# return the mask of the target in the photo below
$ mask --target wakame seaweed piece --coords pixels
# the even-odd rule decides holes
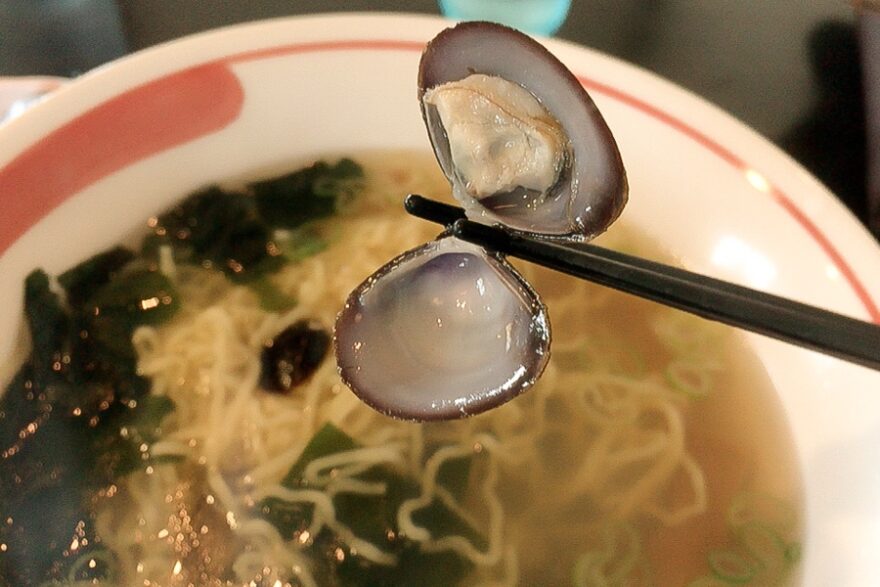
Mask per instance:
[[[85,488],[90,482],[89,473],[94,455],[90,446],[91,431],[83,422],[70,416],[34,385],[32,364],[26,363],[7,387],[0,402],[0,514],[0,542],[8,546],[0,556],[0,574],[10,585],[23,586],[40,584],[49,578],[51,570],[62,563],[62,549],[69,547],[77,524],[85,515],[82,498]]]
[[[419,487],[417,483],[384,466],[376,466],[359,476],[361,480],[386,483],[385,496],[362,495],[349,493],[338,493],[333,499],[337,519],[349,526],[356,536],[377,545],[384,551],[397,557],[397,564],[392,566],[374,563],[351,551],[346,542],[328,531],[320,533],[314,547],[326,557],[341,547],[344,557],[330,555],[331,572],[340,587],[445,587],[458,585],[474,567],[471,562],[453,551],[425,552],[418,543],[399,536],[397,524],[397,511],[404,500],[419,496]],[[486,547],[485,540],[468,524],[438,500],[416,512],[413,518],[416,523],[428,529],[434,537],[462,535],[481,549]]]
[[[42,394],[33,394],[29,376],[30,366],[26,364],[7,389],[2,399],[2,417],[0,427],[4,442],[4,458],[0,459],[0,520],[13,519],[13,524],[0,524],[0,542],[10,546],[0,558],[15,561],[5,570],[0,562],[0,575],[15,585],[38,585],[58,574],[57,570],[69,564],[69,558],[64,554],[76,533],[94,543],[88,521],[90,500],[98,490],[116,481],[123,475],[150,462],[149,454],[142,451],[141,444],[155,442],[161,419],[173,409],[173,403],[165,397],[147,396],[135,404],[112,403],[95,418],[71,415],[41,399]],[[122,426],[128,427],[128,435],[120,435]]]
[[[179,306],[176,290],[167,278],[159,272],[140,269],[114,275],[112,279],[94,291],[88,300],[74,310],[69,344],[70,360],[66,368],[67,393],[56,395],[59,403],[68,411],[75,409],[93,426],[113,418],[112,410],[108,411],[116,402],[126,403],[144,396],[149,388],[149,382],[137,374],[136,358],[132,340],[133,331],[140,325],[161,323],[171,317]]]
[[[158,271],[139,270],[120,275],[97,290],[87,303],[85,313],[88,319],[85,329],[86,335],[122,357],[132,357],[134,353],[131,343],[131,335],[138,326],[158,324],[167,320],[178,310],[179,302],[176,290],[168,278]]]
[[[123,247],[115,247],[94,256],[59,275],[58,281],[66,291],[68,303],[74,307],[80,306],[88,300],[95,292],[99,288],[110,281],[113,275],[134,259],[136,255],[131,251]]]
[[[164,239],[176,246],[190,247],[198,253],[203,254],[207,251],[219,240],[224,239],[224,231],[243,220],[256,218],[254,203],[248,198],[241,194],[225,191],[218,186],[209,186],[190,195],[167,212],[159,216],[152,227],[155,235]]]
[[[8,550],[0,556],[0,577],[15,586],[39,585],[63,572],[70,560],[66,553],[76,535],[93,543],[88,504],[97,491],[133,468],[125,464],[140,455],[139,443],[153,441],[155,425],[174,406],[166,399],[132,401],[146,394],[150,382],[138,376],[130,342],[132,325],[157,322],[159,315],[127,317],[128,304],[119,302],[126,296],[115,290],[117,282],[127,282],[129,291],[143,291],[135,286],[156,285],[156,279],[115,275],[92,295],[100,304],[85,304],[71,315],[50,288],[48,276],[38,269],[25,280],[25,315],[34,340],[33,350],[0,399],[0,519],[14,522],[0,525],[0,543],[7,544]],[[85,326],[93,327],[96,319],[107,321],[114,314],[121,314],[128,326],[116,347],[126,347],[122,356],[99,341]],[[121,433],[123,425],[133,429],[127,440]],[[156,287],[147,288],[155,296]]]
[[[20,439],[20,432],[22,428],[45,412],[48,404],[33,388],[33,364],[25,363],[13,377],[0,397],[0,453],[6,452],[8,457],[8,449]],[[6,458],[0,458],[0,466],[5,462]],[[4,478],[0,475],[0,486],[1,488]]]
[[[111,326],[106,323],[80,317],[76,320],[81,326],[73,345],[73,359],[70,366],[70,376],[72,384],[82,389],[78,394],[80,402],[78,406],[82,412],[90,417],[94,415],[104,402],[119,401],[125,402],[142,397],[149,389],[149,380],[137,374],[137,364],[134,349],[131,343],[131,334],[120,325]],[[107,339],[113,341],[111,345],[106,344]]]
[[[472,456],[464,456],[443,461],[439,469],[437,478],[439,484],[445,488],[457,499],[462,499],[467,491],[471,474],[471,467],[474,460]]]
[[[330,334],[320,325],[307,320],[300,320],[285,329],[264,345],[261,355],[261,386],[270,391],[286,393],[309,378],[320,365],[326,356],[331,340]]]
[[[146,380],[137,376],[131,337],[134,329],[141,324],[156,324],[169,318],[177,309],[176,291],[166,277],[160,273],[143,270],[113,275],[113,271],[108,269],[107,276],[110,280],[93,290],[84,286],[76,286],[75,290],[80,294],[90,291],[89,299],[80,302],[71,315],[63,305],[58,295],[50,290],[48,276],[40,270],[31,273],[25,281],[25,312],[33,343],[32,352],[28,361],[32,366],[32,387],[56,408],[67,413],[77,408],[89,417],[94,416],[100,407],[117,399],[125,400],[140,397],[148,387]],[[69,284],[103,271],[128,256],[117,251],[109,256],[114,260],[87,267],[81,264],[65,274]]]
[[[296,228],[306,223],[333,215],[337,210],[339,205],[352,196],[357,189],[363,174],[362,167],[352,160],[344,158],[332,165],[322,161],[285,175],[249,184],[249,188],[253,194],[261,217],[272,226],[282,228]]]
[[[291,489],[297,489],[303,486],[302,478],[306,467],[313,460],[340,452],[352,450],[358,447],[354,440],[334,425],[327,423],[315,434],[306,446],[299,458],[294,464],[280,483],[284,486]],[[298,503],[294,504],[272,497],[262,500],[260,508],[265,518],[276,527],[285,539],[293,539],[295,534],[305,528],[312,516],[313,506],[307,503]]]
[[[0,524],[0,542],[6,545],[5,551],[0,554],[0,576],[16,587],[34,587],[45,583],[62,574],[62,570],[68,563],[65,553],[80,549],[80,544],[94,543],[94,527],[89,513],[83,506],[80,492],[63,485],[30,492],[20,499],[0,505],[0,513],[6,523]]]
[[[104,398],[91,401],[96,395],[87,389],[95,379],[81,373],[81,353],[76,349],[80,342],[70,330],[67,323],[63,334],[53,337],[46,336],[50,329],[43,330],[43,336],[46,341],[52,341],[51,345],[42,344],[34,345],[32,353],[26,362],[29,368],[28,390],[20,392],[37,399],[32,408],[38,404],[41,408],[69,414],[74,408],[91,403],[98,404]],[[15,399],[13,394],[7,394],[4,400],[11,401]],[[63,321],[68,322],[69,318],[65,313]],[[48,313],[43,316],[43,320],[47,322]]]
[[[148,382],[137,375],[134,350],[130,339],[134,329],[143,324],[156,324],[168,319],[176,310],[179,304],[176,292],[168,279],[162,274],[145,270],[116,274],[106,283],[94,290],[90,298],[70,314],[63,306],[58,296],[50,289],[48,276],[38,269],[29,275],[25,283],[25,312],[33,342],[31,354],[27,361],[31,366],[30,376],[32,391],[55,409],[69,414],[76,409],[88,419],[107,409],[113,401],[134,399],[144,394],[148,388]],[[120,259],[125,255],[116,253],[113,258]]]
[[[107,483],[145,466],[154,460],[148,448],[160,437],[162,420],[175,409],[174,401],[165,396],[147,394],[132,403],[119,403],[113,413],[106,420],[107,426],[97,428],[93,443],[93,448],[98,456],[91,476],[96,479],[105,479]],[[127,431],[124,437],[120,432],[123,428]]]
[[[60,371],[64,364],[63,360],[69,350],[67,346],[70,327],[70,319],[62,304],[58,295],[51,291],[48,276],[44,271],[38,269],[31,272],[25,279],[24,306],[25,315],[32,342],[31,361],[34,367],[33,379],[38,387],[42,389],[51,382],[58,379]]]
[[[8,385],[0,401],[0,505],[7,503],[15,496],[63,483],[70,477],[74,477],[70,485],[79,486],[82,475],[78,468],[83,457],[87,462],[91,455],[88,451],[88,431],[78,422],[71,420],[60,407],[47,400],[46,394],[34,386],[33,367],[27,362]]]
[[[378,505],[376,496],[342,493],[334,497],[338,520],[344,520],[357,535],[379,545],[386,537],[389,529],[397,534],[397,511],[404,501],[417,497],[422,490],[415,480],[387,466],[377,465],[358,475],[358,479],[369,482],[385,483],[386,491]],[[413,512],[412,519],[418,525],[428,530],[434,538],[455,535],[464,536],[478,548],[482,549],[487,546],[484,538],[469,524],[436,498],[426,506]],[[467,479],[460,482],[459,477],[466,472],[469,476],[471,459],[465,457],[445,463],[451,465],[445,469],[446,477],[438,473],[438,483],[459,498],[467,486]],[[444,485],[444,481],[451,481],[457,484],[455,488]],[[442,466],[440,473],[445,472]]]
[[[82,402],[83,387],[75,384],[79,381],[76,375],[78,363],[75,347],[78,342],[76,323],[62,303],[60,297],[50,289],[48,276],[41,270],[35,270],[25,279],[25,316],[31,334],[32,348],[27,361],[31,366],[30,377],[31,392],[56,409],[68,412]]]
[[[318,562],[333,578],[327,583],[341,587],[395,586],[404,587],[436,587],[457,585],[472,569],[472,563],[453,552],[432,553],[423,551],[417,543],[400,537],[397,525],[397,512],[403,501],[419,495],[420,487],[416,481],[387,466],[376,465],[356,477],[363,481],[384,483],[387,489],[382,496],[340,493],[333,497],[337,520],[348,526],[358,537],[369,541],[398,558],[398,564],[393,566],[375,564],[352,552],[342,538],[324,528],[315,539],[313,546]],[[306,468],[312,461],[327,456],[360,448],[354,440],[329,422],[315,434],[281,484],[291,488],[307,487],[302,478]],[[463,535],[478,548],[485,548],[486,541],[479,533],[441,502],[436,500],[414,514],[413,519],[437,537],[453,534]],[[312,504],[287,502],[270,497],[261,503],[261,509],[266,519],[276,527],[285,539],[292,539],[309,525],[313,511]],[[462,472],[470,469],[468,458],[450,460],[451,468],[441,468],[441,477],[463,487]],[[342,549],[343,556],[340,562],[336,549]]]
[[[313,574],[322,578],[322,585],[329,587],[454,587],[461,584],[473,567],[471,562],[452,551],[431,553],[423,552],[417,543],[401,538],[396,539],[397,545],[392,547],[398,562],[394,565],[384,565],[373,563],[351,549],[347,543],[331,531],[323,529],[313,541],[309,548]],[[390,545],[396,544],[391,540]]]
[[[417,543],[398,536],[396,530],[396,512],[400,502],[392,497],[366,496],[339,494],[333,500],[340,521],[351,524],[355,534],[376,544],[386,552],[397,557],[398,564],[391,566],[374,563],[353,552],[345,541],[328,529],[322,530],[311,546],[314,563],[325,577],[328,585],[340,587],[448,587],[458,585],[473,568],[471,562],[452,551],[424,552]],[[264,515],[279,531],[285,539],[291,540],[308,527],[314,507],[307,503],[290,503],[270,497],[261,504]],[[452,528],[459,528],[462,534],[483,549],[484,542],[475,531],[439,502],[424,509],[428,526],[440,536],[450,534]],[[412,484],[409,488],[415,497],[416,485]]]
[[[285,488],[298,489],[304,485],[302,479],[306,466],[314,460],[340,452],[352,450],[358,447],[354,440],[331,423],[327,423],[313,436],[298,459],[285,476],[281,483]],[[313,511],[313,505],[306,503],[291,503],[271,497],[263,500],[260,505],[260,509],[265,519],[274,525],[285,539],[293,539],[296,533],[301,531],[307,526]]]
[[[234,281],[247,281],[278,269],[283,263],[280,250],[273,244],[270,228],[258,215],[254,199],[243,194],[225,191],[216,186],[211,186],[189,196],[177,206],[157,219],[153,234],[145,239],[142,246],[144,254],[150,257],[157,257],[159,248],[164,244],[172,245],[178,260],[200,263],[209,263],[221,270]]]
[[[285,262],[280,250],[271,239],[270,231],[266,225],[256,220],[244,220],[229,229],[224,235],[224,240],[217,241],[214,247],[208,252],[210,260],[226,273],[229,278],[238,282],[247,282],[278,270]]]
[[[336,584],[340,587],[454,587],[461,584],[473,567],[472,563],[453,551],[425,552],[420,549],[417,543],[402,539],[401,547],[397,553],[398,561],[394,566],[382,565],[370,562],[358,555],[354,554],[345,546],[338,546],[345,554],[343,561],[332,570],[336,578]]]
[[[331,423],[326,423],[311,439],[304,449],[298,460],[294,464],[282,481],[283,486],[294,489],[300,487],[305,470],[309,463],[317,459],[337,453],[350,451],[359,448],[358,444],[348,435]]]
[[[160,272],[142,269],[119,276],[97,290],[89,300],[90,306],[95,309],[96,315],[111,317],[125,323],[132,332],[139,325],[154,325],[168,320],[177,310],[179,306],[176,289],[168,278]]]

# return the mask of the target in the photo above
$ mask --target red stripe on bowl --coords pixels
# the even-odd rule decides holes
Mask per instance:
[[[290,44],[243,52],[225,57],[222,61],[232,64],[300,53],[323,52],[353,50],[358,51],[367,50],[390,51],[416,51],[421,52],[427,43],[414,41],[392,40],[341,40],[339,41],[330,41]]]
[[[238,117],[243,101],[244,93],[238,78],[220,61],[183,70],[133,88],[100,104],[56,129],[25,150],[0,171],[0,206],[4,227],[0,234],[0,255],[27,230],[69,197],[101,179],[140,160],[223,128]]]

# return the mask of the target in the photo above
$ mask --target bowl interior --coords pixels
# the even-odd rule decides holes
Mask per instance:
[[[397,16],[339,16],[271,21],[201,35],[135,55],[84,76],[20,118],[0,128],[0,185],[5,185],[0,201],[11,212],[0,228],[0,300],[0,330],[11,334],[21,327],[21,280],[35,265],[55,273],[137,232],[146,218],[165,209],[180,196],[217,179],[239,179],[304,163],[322,155],[352,153],[369,149],[430,149],[415,97],[415,77],[422,44],[447,24],[438,19]],[[552,41],[549,46],[581,78],[605,116],[620,145],[631,183],[631,200],[622,218],[665,246],[686,267],[866,319],[879,320],[880,253],[873,241],[824,188],[759,136],[701,100],[645,72],[590,51]],[[806,584],[870,584],[880,535],[880,480],[873,472],[880,454],[880,380],[876,373],[756,336],[744,336],[766,367],[789,416],[807,491]],[[0,359],[11,355],[13,336],[0,339]]]

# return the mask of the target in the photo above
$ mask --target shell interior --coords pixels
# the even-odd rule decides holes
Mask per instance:
[[[542,372],[549,356],[550,333],[546,311],[535,292],[508,263],[478,247],[448,236],[411,250],[390,262],[352,292],[336,323],[336,357],[342,378],[361,399],[381,412],[398,418],[424,420],[456,418],[475,414],[508,401],[529,387]]]
[[[628,187],[625,172],[616,142],[593,101],[576,77],[538,42],[514,29],[487,22],[466,22],[445,30],[429,43],[422,56],[419,73],[419,95],[423,116],[438,162],[453,186],[453,193],[462,203],[472,220],[505,225],[516,230],[548,236],[583,240],[601,233],[618,217],[627,200]],[[431,97],[436,89],[448,84],[461,83],[476,74],[502,79],[517,85],[534,97],[563,131],[567,141],[565,162],[552,186],[539,191],[523,185],[511,190],[509,185],[492,196],[475,196],[468,190],[462,174],[456,167],[450,143],[450,116],[443,117]],[[475,101],[473,106],[460,109],[461,113],[470,113],[478,105]]]

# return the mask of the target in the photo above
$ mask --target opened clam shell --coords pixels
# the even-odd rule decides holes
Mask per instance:
[[[362,400],[379,411],[398,418],[420,420],[450,419],[472,415],[506,402],[526,390],[541,374],[549,357],[550,334],[546,310],[535,292],[506,261],[476,246],[451,237],[443,237],[401,255],[385,265],[352,292],[337,320],[335,334],[337,362],[342,379]]]
[[[619,215],[627,201],[628,185],[618,147],[599,110],[578,79],[540,43],[514,29],[487,22],[465,22],[439,33],[427,46],[421,59],[418,80],[420,105],[437,160],[453,187],[453,195],[462,203],[471,220],[503,224],[512,229],[549,236],[586,240],[604,231]]]

